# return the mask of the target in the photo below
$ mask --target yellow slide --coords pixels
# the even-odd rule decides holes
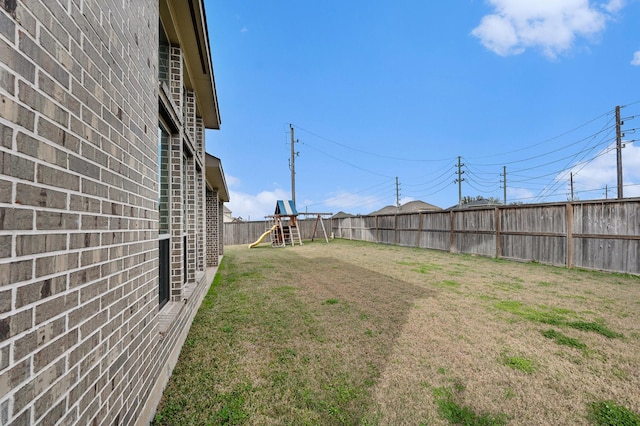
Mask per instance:
[[[273,227],[265,232],[260,236],[258,240],[248,246],[249,249],[257,246],[263,241],[265,237],[271,233],[271,232],[277,228],[277,225],[274,225]]]

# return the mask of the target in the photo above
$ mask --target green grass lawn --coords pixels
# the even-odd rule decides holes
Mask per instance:
[[[154,425],[245,425],[520,424],[610,424],[607,419],[622,419],[630,425],[640,425],[640,281],[638,277],[502,261],[486,258],[346,241],[306,243],[303,247],[276,249],[265,246],[250,250],[243,246],[226,247],[222,266],[193,323],[178,362],[158,408]]]

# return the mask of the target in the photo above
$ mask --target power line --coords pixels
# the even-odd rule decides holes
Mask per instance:
[[[292,125],[296,128],[309,134],[325,141],[342,147],[346,149],[376,157],[400,161],[413,162],[440,162],[448,159],[426,159],[408,158],[398,157],[380,154],[368,151],[350,146],[336,141],[326,137],[322,136],[296,125]]]
[[[530,149],[535,148],[546,143],[551,142],[564,136],[580,129],[612,113],[612,111],[610,110],[576,127],[561,134],[547,139],[537,143],[514,150],[495,154],[494,155],[478,157],[471,157],[472,159],[475,158],[479,159],[488,158],[493,158],[499,156],[507,155],[523,151]]]
[[[310,148],[315,151],[328,157],[340,162],[348,165],[359,170],[375,175],[388,178],[395,178],[390,176],[363,168],[354,164],[341,159],[335,156],[322,151],[309,144],[308,142],[299,142],[303,145]]]

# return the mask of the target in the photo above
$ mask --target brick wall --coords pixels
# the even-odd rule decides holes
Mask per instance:
[[[219,242],[217,236],[222,220],[220,220],[220,211],[222,210],[219,206],[218,190],[211,190],[207,188],[206,195],[206,210],[207,260],[207,266],[214,266],[218,265],[219,254]]]
[[[189,299],[167,328],[162,329],[158,309],[158,1],[139,0],[123,3],[104,0],[35,0],[0,2],[0,284],[0,424],[133,424],[172,367],[164,361],[176,357],[198,303],[191,295],[203,295],[207,287],[200,285],[186,294],[183,287],[183,250],[188,249],[189,280],[197,285],[196,272],[204,272],[205,247],[204,206],[203,159],[204,135],[202,120],[196,116],[194,93],[183,93],[183,55],[178,45],[169,48],[170,95],[178,115],[185,122],[177,133],[169,136],[169,166],[172,175],[167,207],[171,212],[171,301],[180,304]],[[184,142],[196,146],[185,164]],[[182,206],[188,200],[186,231]],[[185,230],[189,235],[186,249],[182,239]]]

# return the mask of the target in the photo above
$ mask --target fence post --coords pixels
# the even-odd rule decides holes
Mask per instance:
[[[567,203],[566,206],[566,243],[566,268],[572,268],[573,258],[573,212],[573,203]]]
[[[495,211],[495,215],[496,241],[496,258],[501,258],[502,256],[502,250],[501,231],[500,212],[500,208],[496,207]]]
[[[421,212],[418,212],[419,218],[418,228],[417,237],[417,243],[416,247],[420,248],[421,239],[423,222],[423,216]]]
[[[394,245],[398,246],[398,216],[397,213],[394,217]]]
[[[454,247],[454,212],[452,209],[450,212],[450,252],[453,253],[455,252]]]

